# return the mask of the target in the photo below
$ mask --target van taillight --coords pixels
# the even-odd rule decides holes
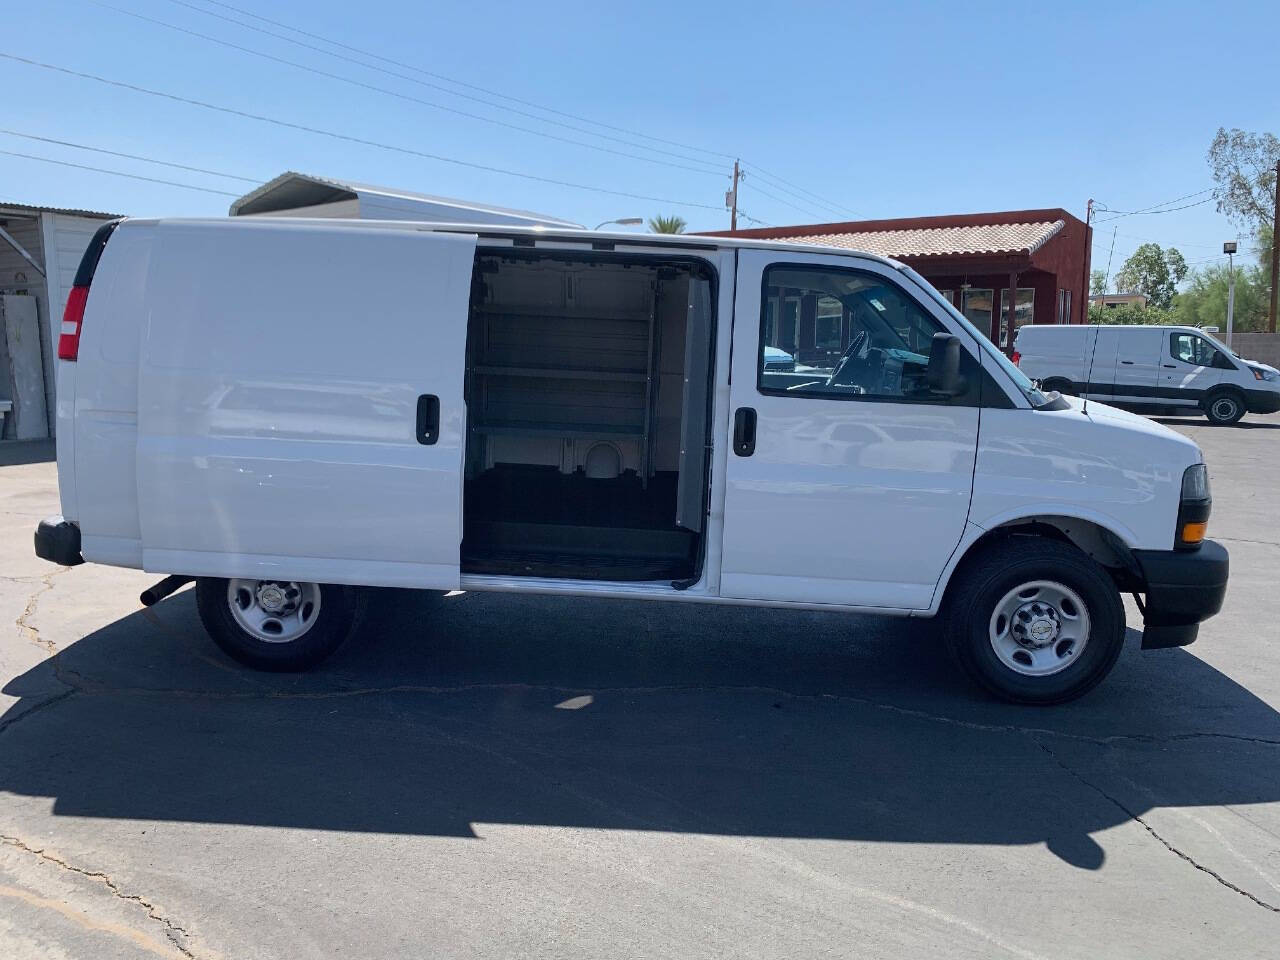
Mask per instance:
[[[1020,365],[1020,353],[1015,350],[1012,354],[1011,359],[1015,366]]]
[[[92,237],[81,258],[66,305],[64,312],[57,354],[60,360],[77,361],[79,344],[89,288],[103,251],[109,238],[122,221],[112,220],[101,225]]]
[[[88,286],[74,286],[69,295],[63,317],[61,332],[58,343],[58,359],[72,361],[77,360],[83,318],[89,290]]]

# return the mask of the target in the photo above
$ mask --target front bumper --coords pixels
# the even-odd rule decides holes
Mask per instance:
[[[1213,540],[1205,540],[1198,549],[1191,551],[1133,550],[1144,581],[1146,598],[1143,610],[1145,625],[1142,640],[1142,649],[1184,646],[1196,640],[1199,623],[1216,614],[1223,605],[1229,571],[1229,553],[1223,546]]]
[[[79,527],[61,516],[53,516],[40,522],[34,536],[35,553],[40,558],[65,566],[73,566],[84,562],[81,552],[81,540]]]
[[[1246,391],[1246,408],[1249,413],[1262,414],[1280,412],[1280,391],[1252,389]]]

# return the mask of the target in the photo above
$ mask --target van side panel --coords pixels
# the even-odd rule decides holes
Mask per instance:
[[[475,236],[272,221],[160,223],[149,280],[139,395],[138,476],[144,568],[159,572],[449,589],[457,585],[461,531],[464,355]],[[418,441],[418,397],[437,396],[440,428],[429,442]]]
[[[83,555],[87,561],[134,567],[142,566],[136,463],[139,342],[146,305],[146,289],[154,224],[127,221],[116,230],[105,247],[89,292],[77,362],[59,362],[66,375],[59,385],[59,397],[75,396],[74,423],[64,423],[60,400],[58,435],[74,435],[73,458]],[[73,392],[64,392],[70,382]]]
[[[1096,328],[1083,326],[1028,325],[1020,328],[1014,347],[1020,353],[1019,367],[1032,380],[1065,379],[1075,384],[1082,384],[1087,380],[1090,355]]]

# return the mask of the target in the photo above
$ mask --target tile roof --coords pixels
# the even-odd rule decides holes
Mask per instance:
[[[1065,227],[1065,220],[1050,222],[1031,222],[983,225],[960,225],[939,227],[814,234],[775,237],[788,242],[832,246],[858,250],[893,258],[1013,253],[1033,253]]]

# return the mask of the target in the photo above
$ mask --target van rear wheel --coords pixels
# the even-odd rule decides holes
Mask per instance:
[[[1054,704],[1077,698],[1101,682],[1114,666],[1123,645],[1126,628],[1124,611],[1118,590],[1105,570],[1074,546],[1048,538],[1019,536],[987,549],[960,570],[948,593],[948,642],[954,658],[976,683],[1002,699],[1025,704]]]
[[[218,646],[236,661],[259,670],[286,672],[305,671],[327,659],[356,629],[362,596],[354,587],[282,580],[199,578],[196,588],[197,607],[204,627]]]

